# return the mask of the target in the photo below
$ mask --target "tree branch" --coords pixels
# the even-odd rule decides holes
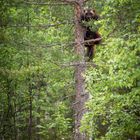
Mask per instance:
[[[51,6],[55,5],[53,6],[58,5],[67,5],[69,4],[65,2],[57,3],[59,2],[55,3],[46,3],[42,2],[44,3],[38,2],[30,2],[24,1],[25,4],[34,5],[51,5]]]
[[[62,2],[72,4],[79,4],[79,1],[77,0],[59,0]]]
[[[0,27],[31,27],[36,28],[34,27],[42,28],[46,28],[44,29],[57,26],[67,24],[74,24],[74,22],[72,21],[67,21],[65,22],[60,22],[56,24],[52,24],[42,25],[23,25],[25,24],[21,25],[23,24],[15,25],[0,25]]]
[[[93,39],[87,40],[81,43],[83,44],[92,42],[101,41],[103,39],[101,38],[96,38],[98,39]]]
[[[59,65],[65,67],[74,66],[88,66],[97,67],[97,65],[91,62],[69,62],[71,63],[61,64]]]

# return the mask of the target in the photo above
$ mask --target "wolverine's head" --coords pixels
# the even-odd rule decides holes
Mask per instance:
[[[97,15],[95,10],[89,9],[84,9],[82,17],[82,20],[84,20],[88,22],[89,21],[93,19],[98,20],[99,16]]]

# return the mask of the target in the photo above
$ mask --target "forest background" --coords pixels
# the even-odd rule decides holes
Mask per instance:
[[[74,77],[75,68],[74,63],[80,59],[75,53],[74,48],[74,6],[55,0],[42,0],[34,1],[12,0],[1,0],[0,5],[0,83],[0,140],[63,140],[73,140],[74,132],[74,115],[73,107],[75,104],[75,75]],[[90,0],[83,5],[95,9],[100,16],[100,20],[95,22],[90,23],[95,31],[98,29],[102,36],[103,40],[96,50],[96,54],[93,63],[98,67],[88,66],[84,75],[86,86],[86,90],[90,95],[90,99],[85,103],[88,110],[84,115],[82,119],[82,123],[80,130],[85,133],[88,137],[92,137],[97,140],[138,140],[140,137],[140,0],[102,0],[98,1]]]

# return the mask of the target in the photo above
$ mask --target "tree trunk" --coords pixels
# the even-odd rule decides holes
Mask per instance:
[[[32,140],[32,89],[30,84],[29,89],[29,118],[28,131],[28,140]]]
[[[76,44],[75,49],[76,54],[80,57],[79,65],[76,66],[75,73],[76,94],[74,106],[75,114],[75,125],[74,140],[85,140],[87,139],[85,134],[80,132],[79,127],[80,129],[80,122],[82,118],[82,117],[86,111],[84,105],[88,98],[88,94],[85,93],[85,84],[83,75],[85,72],[85,68],[84,51],[84,47],[82,43],[84,41],[83,30],[83,29],[79,21],[80,21],[80,19],[82,11],[83,0],[79,0],[79,4],[75,4],[75,40]]]

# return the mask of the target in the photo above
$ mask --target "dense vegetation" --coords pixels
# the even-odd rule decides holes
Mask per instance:
[[[73,139],[74,116],[73,107],[75,91],[74,87],[74,67],[68,64],[76,61],[77,57],[74,52],[74,24],[73,20],[74,16],[72,5],[52,5],[57,1],[47,0],[38,3],[51,3],[45,5],[41,4],[36,5],[32,0],[31,4],[20,0],[2,0],[0,3],[0,33],[0,109],[0,139],[5,140],[56,140],[63,139],[68,140]],[[86,104],[88,111],[84,116],[82,122],[81,131],[85,132],[91,137],[95,139],[114,140],[136,140],[140,139],[140,2],[137,0],[105,0],[96,1],[90,0],[86,3],[86,6],[94,7],[100,15],[101,19],[94,23],[92,21],[93,30],[98,28],[103,37],[102,44],[97,47],[96,54],[93,63],[97,64],[96,68],[92,67],[88,67],[85,74],[86,84],[86,88],[90,95],[90,99]]]

